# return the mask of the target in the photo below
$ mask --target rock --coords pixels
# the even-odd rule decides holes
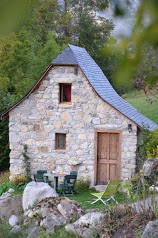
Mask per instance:
[[[55,233],[54,232],[56,227],[58,227],[63,224],[65,223],[65,219],[61,216],[57,215],[50,215],[48,216],[42,221],[40,225],[41,225],[42,227],[43,225],[47,232]]]
[[[149,177],[151,175],[154,163],[154,160],[152,158],[148,158],[150,159],[146,160],[143,166],[144,174],[144,176]]]
[[[0,200],[10,197],[12,195],[8,192],[3,193],[0,197]]]
[[[39,227],[34,227],[28,235],[27,238],[34,238],[39,237],[39,230],[40,232]]]
[[[152,237],[153,238],[157,238],[158,236],[158,220],[154,220],[156,221],[149,221],[145,228],[145,229],[142,236],[140,237],[143,238],[148,238]]]
[[[12,188],[8,188],[10,189],[6,192],[11,193],[15,191],[13,188]]]
[[[13,227],[18,224],[19,220],[18,216],[14,215],[12,215],[9,219],[9,224]]]
[[[22,203],[24,211],[30,207],[31,207],[36,203],[47,197],[58,197],[58,195],[55,190],[46,183],[42,182],[37,182],[31,181],[33,182],[28,183],[24,190],[23,195]]]
[[[75,160],[77,161],[73,160],[69,160],[69,165],[79,165],[83,163],[83,160],[79,159],[81,160]]]
[[[13,196],[15,197],[11,197],[5,198],[0,200],[0,219],[8,221],[12,214],[19,216],[22,215],[22,197],[20,196]]]
[[[58,211],[60,212],[65,219],[71,219],[71,221],[73,220],[77,220],[78,218],[82,216],[82,210],[79,206],[79,204],[77,207],[77,204],[70,200],[62,200],[57,206]]]
[[[13,233],[17,233],[21,231],[21,226],[19,225],[15,225],[11,230],[10,232]]]
[[[34,213],[33,212],[32,210],[27,210],[24,214],[24,218],[26,216],[30,218],[32,218]]]
[[[84,238],[90,237],[90,235],[97,229],[97,225],[98,225],[100,220],[104,217],[104,214],[100,212],[91,212],[93,213],[88,213],[83,216],[73,223],[71,224],[66,225],[65,229],[69,232],[72,232],[81,237]]]
[[[153,185],[149,187],[149,191],[152,192],[156,191],[155,190],[155,186]]]

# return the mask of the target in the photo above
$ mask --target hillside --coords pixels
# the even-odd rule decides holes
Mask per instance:
[[[158,94],[154,94],[153,96],[145,96],[142,91],[135,91],[129,94],[124,97],[126,101],[127,101],[131,104],[138,109],[139,113],[140,112],[147,117],[152,120],[156,123],[158,124]]]

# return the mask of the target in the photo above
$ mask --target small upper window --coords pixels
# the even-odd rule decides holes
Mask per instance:
[[[56,133],[55,136],[55,148],[56,150],[61,149],[66,149],[66,134],[58,133]]]
[[[60,84],[60,103],[65,103],[69,102],[70,104],[71,100],[71,84]]]

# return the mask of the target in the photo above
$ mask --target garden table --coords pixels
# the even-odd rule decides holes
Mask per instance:
[[[63,177],[63,178],[68,174],[64,173],[44,173],[43,176],[44,182],[46,182],[50,179],[48,178],[53,178],[54,180],[54,188],[56,191],[57,193],[58,189],[58,179],[59,177]]]

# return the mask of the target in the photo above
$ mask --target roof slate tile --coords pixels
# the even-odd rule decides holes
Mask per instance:
[[[118,95],[109,82],[100,68],[84,48],[72,45],[68,45],[68,47],[51,63],[54,65],[78,65],[81,69],[87,78],[88,80],[100,97],[124,115],[134,122],[139,126],[142,127],[146,126],[149,130],[153,130],[158,127],[158,125],[137,111],[137,109],[131,105]]]

